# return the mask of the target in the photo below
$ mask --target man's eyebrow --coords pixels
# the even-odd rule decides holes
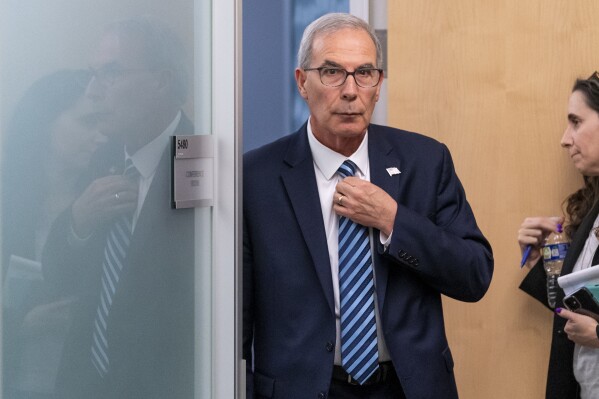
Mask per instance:
[[[580,119],[576,114],[570,113],[568,115],[568,120],[573,122]]]
[[[328,67],[344,68],[341,65],[333,61],[327,60],[325,60],[322,64],[321,66]]]
[[[327,60],[326,60],[322,63],[321,67],[333,67],[338,68],[345,69],[343,66],[333,61]],[[367,63],[359,66],[355,69],[373,69],[376,67],[371,63]]]
[[[98,68],[94,68],[90,66],[90,69],[104,70],[108,70],[117,69],[121,68],[121,64],[117,61],[113,61],[100,65]]]

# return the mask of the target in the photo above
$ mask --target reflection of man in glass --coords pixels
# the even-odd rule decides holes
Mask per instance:
[[[77,298],[72,333],[67,341],[57,385],[57,395],[61,398],[185,398],[193,396],[193,213],[189,210],[171,210],[170,205],[170,137],[174,134],[193,134],[193,126],[180,110],[186,98],[186,74],[182,46],[170,31],[151,19],[139,18],[112,24],[104,33],[92,59],[92,76],[85,93],[93,101],[100,131],[108,137],[108,144],[99,149],[90,166],[88,186],[54,225],[44,252],[43,264],[47,278],[57,289],[74,294]]]

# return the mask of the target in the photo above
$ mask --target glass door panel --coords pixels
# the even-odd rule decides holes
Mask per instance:
[[[1,398],[92,398],[96,397],[209,398],[212,391],[212,288],[213,208],[172,209],[171,204],[171,136],[212,133],[211,1],[180,0],[176,2],[129,0],[81,1],[7,0],[0,4],[0,43],[1,247]],[[131,176],[127,160],[137,169]]]

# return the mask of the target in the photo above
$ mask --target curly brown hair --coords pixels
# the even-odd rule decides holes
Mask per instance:
[[[580,225],[584,217],[588,214],[599,197],[599,176],[583,176],[584,180],[584,186],[580,189],[568,196],[564,202],[565,207],[565,211],[568,216],[567,224],[564,229],[568,237],[572,237]]]
[[[566,198],[564,202],[565,213],[568,217],[568,222],[564,229],[568,236],[572,237],[580,225],[583,219],[590,211],[599,198],[599,176],[583,176],[584,186]],[[586,105],[599,114],[599,74],[596,72],[587,79],[577,79],[572,88],[572,92],[580,92],[584,97]]]

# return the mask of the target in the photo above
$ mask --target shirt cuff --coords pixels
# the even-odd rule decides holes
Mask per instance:
[[[392,230],[388,237],[382,232],[380,232],[380,242],[383,246],[385,253],[390,243],[393,232]]]

